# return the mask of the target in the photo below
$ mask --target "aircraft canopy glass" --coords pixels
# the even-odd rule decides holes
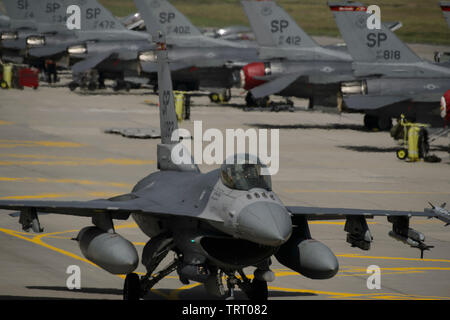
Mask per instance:
[[[259,161],[255,164],[249,163],[250,162],[246,159],[245,163],[241,164],[222,164],[220,172],[222,182],[224,185],[232,189],[239,190],[243,190],[247,191],[254,188],[261,188],[270,191],[272,190],[271,178],[270,175],[261,175],[261,170],[264,166]]]

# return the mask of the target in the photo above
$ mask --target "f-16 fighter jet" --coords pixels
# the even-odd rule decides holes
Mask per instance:
[[[378,127],[383,130],[391,127],[391,118],[399,118],[402,113],[408,118],[438,126],[443,126],[442,120],[439,115],[440,100],[442,96],[450,87],[450,69],[442,64],[434,64],[420,58],[393,33],[382,24],[377,28],[369,28],[368,20],[372,15],[363,4],[355,2],[328,2],[340,31],[354,60],[353,67],[356,76],[368,78],[362,81],[343,83],[341,89],[346,108],[365,113],[364,123],[368,127]]]
[[[366,222],[367,217],[386,216],[393,225],[392,236],[422,251],[431,248],[424,243],[424,235],[408,227],[410,218],[418,216],[437,217],[436,212],[425,212],[285,206],[274,191],[269,174],[265,175],[265,166],[259,159],[248,154],[234,155],[218,169],[203,174],[193,161],[180,162],[173,154],[181,150],[179,137],[170,72],[165,44],[161,38],[157,51],[160,110],[161,141],[157,149],[158,170],[141,179],[130,193],[109,199],[86,201],[22,201],[0,200],[0,209],[21,211],[19,221],[25,231],[43,232],[39,219],[39,213],[49,213],[90,217],[93,224],[82,229],[76,238],[82,253],[86,258],[112,274],[127,274],[123,293],[125,299],[140,299],[163,277],[176,270],[181,282],[186,284],[192,281],[203,283],[210,294],[223,297],[232,295],[236,285],[252,299],[268,299],[267,281],[274,281],[274,274],[270,269],[271,257],[275,256],[280,263],[306,277],[313,279],[330,279],[337,273],[339,268],[338,260],[332,251],[322,243],[312,238],[308,225],[308,220],[327,219],[346,219],[347,242],[364,250],[370,249],[372,237]],[[149,239],[143,250],[141,261],[148,273],[140,277],[134,272],[139,262],[138,254],[133,244],[115,232],[114,220],[127,220],[131,215],[141,230]],[[174,257],[167,267],[154,274],[155,269],[170,252],[175,252]],[[251,281],[243,271],[248,266],[255,266],[254,277]],[[226,293],[224,281],[229,289]]]
[[[246,41],[229,41],[218,38],[214,38],[203,35],[200,30],[196,27],[180,12],[166,0],[135,0],[136,5],[147,27],[151,30],[153,37],[155,31],[162,30],[166,33],[167,44],[171,50],[169,52],[170,66],[175,89],[194,90],[201,88],[207,89],[211,88],[226,89],[240,85],[239,76],[240,69],[249,62],[259,61],[255,43]],[[141,55],[140,64],[143,72],[156,75],[157,66],[155,61],[155,57],[151,52],[146,55]]]

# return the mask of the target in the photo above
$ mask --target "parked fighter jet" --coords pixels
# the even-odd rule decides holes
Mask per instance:
[[[241,85],[244,89],[249,90],[246,99],[249,105],[264,103],[269,95],[274,94],[288,97],[292,96],[309,99],[309,108],[313,108],[314,104],[341,108],[340,85],[341,81],[348,81],[358,79],[353,74],[351,63],[352,58],[344,45],[320,46],[300,27],[290,15],[273,1],[253,1],[241,1],[245,12],[256,35],[257,41],[260,46],[259,55],[265,62],[251,63],[243,68],[241,74]],[[392,30],[396,30],[401,27],[401,22],[394,22],[386,25]]]
[[[157,30],[163,30],[166,34],[167,43],[171,49],[169,52],[171,63],[172,78],[176,89],[191,90],[196,90],[200,88],[219,88],[226,89],[239,85],[239,72],[240,68],[250,62],[259,60],[254,43],[241,41],[229,41],[218,38],[214,38],[203,35],[187,18],[166,0],[135,0],[136,5],[148,28],[153,32]],[[141,55],[141,71],[155,75],[157,69],[153,53]]]
[[[34,19],[34,15],[28,0],[3,0],[7,15],[9,16],[9,23],[6,28],[2,29],[0,36],[1,58],[5,61],[17,62],[20,63],[24,61],[26,46],[26,38],[31,35],[36,33],[36,29],[37,27]],[[4,20],[7,24],[8,19],[4,18],[0,20]]]
[[[442,120],[439,116],[439,106],[440,98],[450,86],[450,69],[438,64],[433,64],[423,60],[419,57],[382,24],[380,29],[368,29],[367,20],[371,15],[366,12],[364,4],[353,2],[328,2],[340,31],[354,60],[353,66],[356,76],[369,78],[365,80],[347,83],[343,83],[341,89],[346,108],[365,113],[365,123],[369,128],[378,126],[382,129],[389,128],[393,117],[398,118],[402,114],[410,118],[435,125],[442,126]]]
[[[131,70],[137,73],[136,61],[140,50],[148,50],[153,47],[149,40],[148,34],[129,30],[105,8],[95,0],[80,1],[58,0],[36,0],[32,5],[41,34],[27,39],[29,47],[28,54],[33,57],[43,58],[48,57],[63,59],[67,58],[71,60],[66,64],[74,64],[72,69],[75,74],[81,73],[97,66],[101,77],[105,78],[111,72],[115,78],[123,79],[124,70]],[[71,16],[66,11],[71,4],[80,7],[80,29],[69,29],[67,25],[67,18]],[[135,62],[129,66],[130,60]]]
[[[305,207],[286,207],[273,191],[270,176],[262,175],[264,164],[249,155],[235,155],[232,162],[225,162],[221,168],[202,174],[197,165],[190,162],[180,164],[172,158],[173,151],[180,149],[172,86],[165,44],[162,39],[157,51],[160,110],[161,142],[157,149],[158,170],[139,181],[130,193],[106,200],[78,201],[22,201],[0,200],[0,209],[21,211],[19,221],[25,231],[42,232],[37,213],[51,213],[91,217],[93,226],[83,228],[76,237],[82,253],[86,258],[112,274],[127,274],[124,287],[124,299],[140,299],[163,277],[176,270],[181,282],[197,281],[204,284],[209,293],[224,296],[224,277],[231,295],[236,284],[252,299],[268,299],[267,281],[274,281],[274,273],[269,269],[271,256],[275,255],[279,262],[306,277],[314,279],[327,279],[333,277],[339,269],[337,258],[329,248],[311,237],[307,220],[346,218],[347,242],[364,250],[369,250],[372,238],[366,222],[367,217],[383,215],[393,224],[392,236],[422,251],[431,248],[424,243],[424,235],[408,227],[410,217],[419,216],[436,217],[436,212],[427,212]],[[141,277],[134,273],[139,261],[134,245],[115,232],[113,219],[127,220],[130,215],[150,239],[144,248],[141,261],[147,270],[147,274]],[[175,253],[173,261],[156,275],[152,273],[171,250]],[[252,282],[244,273],[243,269],[249,266],[256,266]]]
[[[351,64],[352,60],[351,56],[343,50],[337,50],[323,47],[319,45],[297,25],[290,15],[273,1],[241,1],[259,45],[259,55],[265,62],[251,63],[243,68],[241,74],[241,81],[243,88],[250,91],[247,101],[264,97],[274,94],[285,96],[292,96],[310,99],[310,109],[320,100],[320,104],[336,106],[337,102],[337,95],[340,89],[340,82],[345,81],[355,80]]]

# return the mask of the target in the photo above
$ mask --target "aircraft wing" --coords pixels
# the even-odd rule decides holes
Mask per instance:
[[[296,206],[288,206],[287,209],[294,215],[301,215],[305,216],[310,220],[323,220],[340,219],[344,219],[348,216],[363,216],[367,217],[380,216],[386,216],[429,217],[438,217],[435,213],[429,210],[425,210],[421,212],[407,211],[380,210],[364,209],[335,208],[310,207]]]
[[[297,73],[292,73],[263,84],[255,88],[250,91],[255,98],[259,98],[274,94],[279,92],[286,88],[302,75]]]
[[[199,215],[198,211],[188,210],[183,206],[171,205],[155,199],[141,198],[133,194],[126,194],[107,199],[100,199],[88,201],[50,201],[16,200],[0,200],[0,209],[15,211],[20,211],[20,221],[25,231],[33,227],[34,232],[41,232],[42,230],[39,225],[38,214],[57,214],[87,217],[96,217],[106,215],[111,219],[126,220],[131,213],[137,213],[148,214],[162,218],[167,218],[173,216],[182,216],[203,219]],[[210,220],[216,218],[212,217],[206,217]],[[32,227],[32,222],[36,225]]]
[[[360,110],[373,110],[381,108],[385,106],[400,102],[411,100],[411,98],[406,96],[389,96],[381,95],[377,96],[373,95],[350,95],[348,96],[344,96],[343,98],[346,105],[349,109]]]
[[[79,73],[84,72],[95,67],[103,61],[110,57],[112,54],[112,52],[104,52],[87,58],[77,63],[72,66],[72,72],[75,73]]]
[[[52,213],[77,216],[91,217],[97,214],[111,214],[113,219],[126,220],[131,213],[136,212],[142,212],[142,210],[134,200],[117,202],[113,201],[100,199],[102,200],[82,201],[31,201],[9,200],[4,200],[0,201],[0,209],[9,210],[25,211],[26,210],[34,210],[40,213]]]
[[[310,220],[321,220],[342,219],[346,220],[344,229],[347,233],[347,242],[354,246],[364,250],[369,250],[373,239],[365,218],[372,218],[375,216],[386,216],[388,221],[392,224],[392,231],[388,232],[389,236],[414,248],[419,248],[422,259],[424,251],[429,250],[433,247],[426,244],[424,235],[418,231],[410,228],[409,221],[411,217],[426,217],[430,218],[435,217],[439,219],[437,212],[442,208],[425,209],[421,212],[407,211],[379,210],[339,208],[325,208],[311,207],[293,206],[286,209],[292,214],[292,220],[293,224],[299,224],[304,223],[305,219]],[[446,221],[444,219],[440,218],[440,220]]]

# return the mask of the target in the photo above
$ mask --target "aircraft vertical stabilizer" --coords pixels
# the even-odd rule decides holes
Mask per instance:
[[[85,0],[73,3],[79,5],[81,12],[81,31],[96,31],[127,30],[125,26],[108,10],[96,0]]]
[[[273,1],[241,1],[245,12],[248,18],[257,41],[260,46],[265,47],[296,48],[303,48],[320,47],[295,21],[287,12]]]
[[[6,14],[10,17],[10,29],[19,29],[23,28],[28,29],[32,29],[36,28],[36,26],[34,18],[34,14],[32,8],[28,2],[33,0],[3,0],[4,5],[6,10]]]
[[[40,33],[51,32],[64,32],[68,30],[66,26],[67,12],[67,7],[71,5],[75,1],[71,0],[35,0],[28,2],[34,14],[35,20],[37,24],[37,28]]]
[[[166,0],[135,0],[135,4],[142,16],[148,29],[154,37],[158,36],[157,32],[162,31],[167,37],[180,36],[203,36],[199,29],[194,26],[187,18]]]
[[[333,14],[340,32],[346,43],[349,51],[356,62],[371,63],[384,63],[388,64],[397,63],[408,63],[408,64],[420,62],[423,60],[418,56],[391,31],[385,25],[381,24],[380,29],[369,29],[367,21],[371,16],[371,12],[367,12],[367,7],[361,3],[355,2],[344,2],[327,2]]]
[[[445,18],[449,28],[450,28],[450,1],[442,1],[439,3],[443,14]]]
[[[198,167],[194,164],[191,155],[184,155],[187,150],[183,149],[177,130],[178,128],[177,116],[176,116],[172,82],[169,63],[166,48],[165,38],[161,34],[155,39],[159,39],[157,45],[158,82],[160,118],[161,144],[158,144],[157,152],[158,164],[158,169],[162,170],[185,171],[199,171]],[[172,153],[175,148],[180,151],[176,154],[181,157],[180,153],[182,149],[183,155],[183,159],[189,159],[190,164],[182,163],[174,163]]]

